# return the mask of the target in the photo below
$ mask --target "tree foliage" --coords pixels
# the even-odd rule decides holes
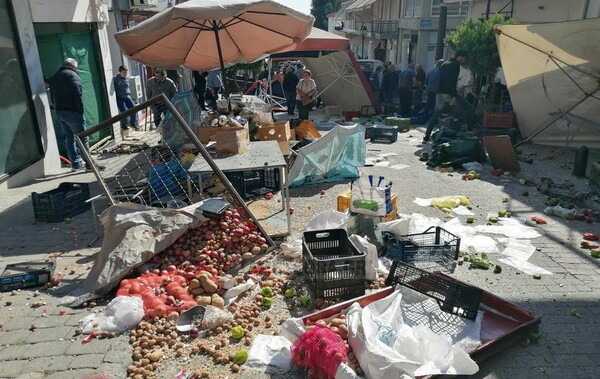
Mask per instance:
[[[341,0],[312,0],[311,14],[315,17],[315,21],[314,26],[321,29],[326,30],[328,29],[328,23],[327,14],[338,11],[341,7]]]
[[[477,75],[494,76],[501,64],[494,31],[494,26],[498,24],[516,24],[514,19],[506,19],[500,15],[496,15],[486,20],[480,20],[471,18],[459,25],[457,29],[450,33],[446,40],[447,44],[454,50],[460,49],[464,49],[468,51],[469,55],[466,66]]]

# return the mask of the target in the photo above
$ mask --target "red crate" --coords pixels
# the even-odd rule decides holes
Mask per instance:
[[[483,123],[483,128],[511,129],[514,125],[515,116],[514,112],[484,112]]]

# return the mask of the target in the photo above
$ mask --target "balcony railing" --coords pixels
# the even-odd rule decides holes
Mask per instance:
[[[360,34],[360,32],[363,27],[366,28],[367,32],[369,36],[374,36],[374,33],[378,35],[382,38],[392,38],[397,36],[398,28],[398,20],[376,20],[372,21],[354,20],[340,20],[344,22],[344,27],[340,31],[352,32]]]

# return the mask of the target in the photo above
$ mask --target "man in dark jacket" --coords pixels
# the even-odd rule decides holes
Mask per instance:
[[[68,157],[71,162],[72,171],[76,171],[82,168],[85,161],[85,169],[91,169],[91,167],[79,150],[74,137],[85,130],[86,121],[84,116],[83,95],[81,81],[79,75],[77,74],[78,64],[76,60],[72,58],[67,58],[61,67],[50,79],[50,89],[54,106],[56,112],[57,120],[64,133],[65,145]],[[84,145],[88,147],[88,140],[86,137],[83,141]]]
[[[461,96],[457,92],[457,84],[460,71],[460,66],[466,62],[468,53],[464,50],[460,49],[456,51],[454,57],[443,63],[440,69],[440,75],[438,89],[436,96],[436,101],[434,113],[427,123],[427,127],[423,142],[429,141],[433,128],[437,122],[439,117],[443,111],[449,107],[453,107],[457,104],[467,121],[468,126],[472,127],[476,126],[477,122],[468,102]]]
[[[425,85],[427,93],[427,98],[426,109],[425,109],[427,116],[435,109],[436,94],[438,91],[439,84],[440,70],[441,66],[444,62],[442,58],[436,61],[435,66],[427,75],[425,81]]]
[[[395,111],[395,96],[398,90],[399,81],[399,77],[398,73],[396,73],[394,64],[389,64],[387,71],[383,75],[382,86],[384,97],[384,103],[385,113],[388,114],[393,115]]]
[[[287,111],[288,115],[294,115],[296,102],[296,87],[298,84],[299,80],[295,73],[295,69],[291,66],[285,68],[286,72],[283,81],[283,86],[284,94],[286,99],[287,107]]]
[[[206,110],[205,97],[207,86],[207,80],[208,72],[204,70],[201,74],[199,71],[193,71],[194,83],[194,92],[198,101],[201,110]]]

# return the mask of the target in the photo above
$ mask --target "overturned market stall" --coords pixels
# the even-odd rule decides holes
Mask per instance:
[[[502,65],[522,136],[532,139],[535,143],[554,146],[563,146],[584,144],[591,148],[600,148],[600,63],[597,56],[600,51],[600,18],[534,25],[496,25],[497,41]]]
[[[298,44],[288,52],[271,55],[271,60],[303,60],[307,68],[311,70],[312,76],[316,83],[318,92],[325,105],[341,106],[344,111],[360,112],[365,106],[365,113],[374,114],[380,111],[380,107],[366,77],[360,68],[353,54],[349,49],[349,39],[314,27],[309,36],[302,42]]]

